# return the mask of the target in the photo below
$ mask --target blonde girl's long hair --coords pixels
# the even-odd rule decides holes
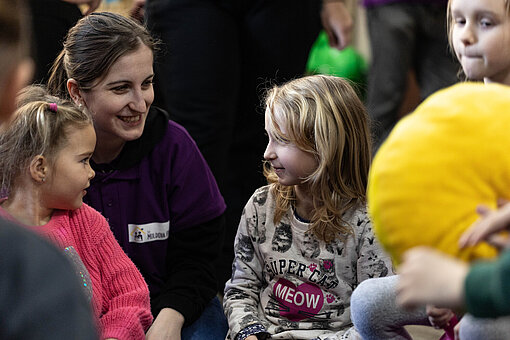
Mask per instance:
[[[367,180],[371,157],[371,147],[367,113],[358,96],[348,81],[338,77],[330,76],[316,75],[296,79],[281,86],[277,86],[268,91],[266,99],[270,123],[277,138],[288,140],[304,151],[312,154],[318,161],[318,168],[303,181],[309,185],[314,209],[311,220],[310,230],[320,240],[330,242],[337,238],[343,238],[352,233],[352,228],[343,218],[344,213],[353,208],[366,203]],[[264,168],[264,172],[276,201],[276,208],[274,222],[277,224],[294,203],[296,198],[294,186],[286,186],[279,184],[277,175],[266,162]],[[284,122],[287,133],[283,134],[276,121]]]
[[[2,196],[9,194],[19,177],[28,167],[31,160],[38,155],[43,155],[51,162],[55,161],[55,156],[60,149],[65,146],[67,141],[68,129],[72,127],[82,128],[93,123],[89,115],[76,107],[72,102],[49,95],[44,87],[32,85],[23,89],[17,97],[17,108],[10,123],[8,123],[0,133],[0,178]]]

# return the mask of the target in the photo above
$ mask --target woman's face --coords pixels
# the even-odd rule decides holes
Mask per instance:
[[[112,66],[106,76],[89,91],[81,91],[84,104],[92,115],[97,136],[97,144],[110,143],[117,143],[121,144],[139,138],[142,134],[148,111],[154,99],[154,93],[152,84],[154,75],[153,68],[153,53],[150,48],[141,43],[138,49],[119,58]]]

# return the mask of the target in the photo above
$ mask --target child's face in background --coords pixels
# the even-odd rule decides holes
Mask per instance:
[[[312,174],[319,164],[313,155],[300,149],[294,144],[290,142],[277,139],[276,134],[271,125],[270,114],[266,108],[265,121],[265,128],[269,138],[268,144],[264,153],[264,159],[270,162],[271,165],[278,177],[280,184],[289,186],[292,185],[299,185],[303,183],[303,179]],[[285,125],[283,121],[278,125],[285,135]]]
[[[96,137],[92,124],[82,128],[70,127],[67,133],[67,143],[62,149],[58,151],[53,163],[49,167],[49,175],[45,185],[43,196],[46,208],[51,209],[58,209],[73,210],[79,208],[82,204],[82,200],[90,183],[95,174],[90,166],[89,161],[95,147]]]
[[[457,57],[467,77],[471,80],[484,80],[488,82],[496,82],[510,84],[510,21],[504,0],[451,0],[452,26],[452,42]]]
[[[142,135],[148,111],[154,99],[154,93],[152,83],[154,74],[153,69],[153,53],[148,46],[142,45],[133,52],[120,57],[111,67],[106,76],[89,91],[84,91],[82,95],[86,105],[93,117],[97,135],[98,143],[119,142],[124,142],[137,139]]]

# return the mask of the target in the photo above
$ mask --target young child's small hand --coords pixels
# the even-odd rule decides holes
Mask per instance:
[[[459,246],[462,248],[477,245],[479,242],[486,241],[492,244],[498,248],[507,248],[510,244],[510,238],[497,234],[502,231],[510,228],[510,204],[505,201],[500,207],[499,209],[494,211],[483,205],[477,206],[477,211],[481,218],[476,222],[463,234],[459,240]]]
[[[454,314],[452,310],[445,308],[439,308],[429,304],[427,304],[426,308],[426,312],[428,316],[429,321],[433,327],[438,328],[443,328],[449,325],[450,320],[453,318]]]
[[[416,247],[406,252],[403,257],[403,262],[398,271],[400,275],[397,287],[397,303],[401,305],[405,308],[413,308],[420,305],[429,304],[433,304],[439,306],[455,308],[461,306],[464,300],[463,296],[464,292],[464,281],[469,269],[468,264],[452,258],[430,248],[422,247]]]

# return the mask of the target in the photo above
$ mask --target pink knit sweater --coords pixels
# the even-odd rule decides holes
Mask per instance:
[[[101,338],[115,338],[120,340],[145,339],[145,332],[151,324],[153,319],[150,310],[149,292],[145,281],[136,267],[123,251],[115,239],[105,218],[98,212],[84,203],[81,208],[73,211],[55,210],[51,219],[46,225],[29,228],[47,237],[68,253],[77,253],[78,256],[71,257],[77,266],[85,291],[90,281],[92,285],[92,305],[94,313],[98,320]],[[4,209],[0,208],[0,215],[9,219],[14,219]],[[86,269],[80,270],[81,262]]]

